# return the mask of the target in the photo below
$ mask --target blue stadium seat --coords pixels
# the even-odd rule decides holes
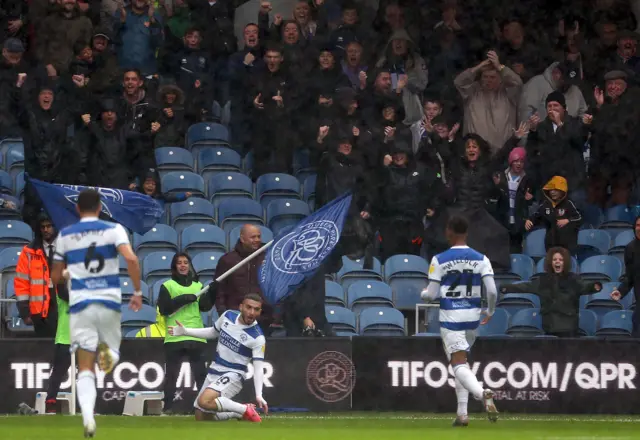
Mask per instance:
[[[141,309],[139,311],[135,312],[128,307],[128,305],[123,304],[121,307],[121,324],[123,328],[140,327],[144,327],[148,325],[156,323],[156,312],[155,308],[149,305],[143,304]]]
[[[605,212],[605,221],[601,224],[600,228],[606,231],[611,237],[613,241],[619,233],[632,227],[634,220],[634,213],[630,208],[624,205],[617,205],[607,209]]]
[[[494,278],[498,283],[502,284],[520,281],[525,281],[530,279],[534,272],[535,265],[533,260],[530,256],[522,254],[511,254],[510,259],[511,269],[507,272],[497,272],[494,274]]]
[[[300,148],[295,150],[294,149],[293,160],[293,172],[295,176],[301,183],[305,181],[308,176],[316,172],[316,168],[311,166],[311,150],[304,148]]]
[[[120,279],[120,284],[122,293],[123,303],[129,300],[131,296],[133,296],[135,290],[132,282],[130,278],[121,276]],[[151,300],[149,294],[149,288],[147,284],[143,281],[141,281],[142,300],[144,304],[151,304]]]
[[[6,156],[6,168],[10,175],[14,177],[20,172],[24,170],[25,163],[24,150],[24,146],[20,144],[16,144],[11,146],[7,149]]]
[[[193,259],[198,253],[205,251],[218,251],[225,252],[227,248],[226,243],[226,235],[222,229],[214,225],[204,224],[197,224],[186,227],[182,232],[181,237],[181,249],[189,254]]]
[[[256,198],[265,209],[272,200],[281,198],[296,199],[301,199],[301,187],[300,183],[295,177],[288,174],[276,173],[269,173],[259,177],[256,182]]]
[[[581,262],[590,257],[603,254],[607,254],[611,243],[611,237],[605,230],[589,229],[584,229],[579,231],[578,238],[578,261]]]
[[[237,226],[229,232],[228,249],[234,249],[239,239],[242,226]],[[261,232],[261,239],[263,243],[267,243],[272,240],[273,240],[274,236],[272,231],[268,228],[264,226],[260,225],[255,225],[260,228]]]
[[[384,265],[384,274],[385,280],[392,290],[394,294],[394,303],[396,307],[401,310],[415,310],[415,304],[421,302],[420,293],[428,284],[428,277],[429,265],[425,259],[414,255],[399,254],[387,258]]]
[[[372,307],[362,310],[359,316],[359,330],[361,335],[370,336],[405,336],[405,319],[401,312],[396,309],[380,307]]]
[[[342,256],[342,266],[335,276],[344,289],[348,291],[349,286],[355,282],[361,280],[372,280],[383,281],[381,263],[377,258],[373,258],[373,269],[364,269],[364,259],[360,259],[352,260],[345,256]]]
[[[233,198],[222,201],[218,208],[218,223],[226,233],[234,229],[235,227],[249,223],[251,224],[264,225],[263,209],[261,205],[255,201],[244,198]]]
[[[13,196],[6,194],[2,194],[0,197],[2,199],[6,202],[13,202],[16,208],[12,209],[7,207],[0,208],[0,220],[18,221],[22,220],[21,208],[21,204],[20,200]]]
[[[347,300],[348,306],[357,316],[363,310],[369,307],[394,307],[391,288],[385,283],[381,281],[365,280],[367,281],[357,281],[350,285],[347,292]]]
[[[623,267],[623,273],[626,272],[626,269],[624,261],[624,255],[625,249],[628,244],[635,239],[635,232],[631,229],[627,229],[629,230],[624,230],[619,233],[614,240],[613,245],[608,251],[608,255],[612,256],[620,261]]]
[[[477,337],[485,337],[506,336],[507,329],[509,328],[509,322],[510,316],[508,312],[501,308],[497,308],[491,320],[487,324],[479,326],[477,332]]]
[[[6,248],[0,251],[0,273],[4,276],[8,273],[15,273],[15,269],[17,265],[18,260],[22,250],[22,247],[9,247],[11,248]]]
[[[0,291],[0,298],[10,298],[15,296],[15,288],[14,281],[16,276],[15,273],[5,273],[2,277],[2,291]],[[1,309],[1,303],[0,306]]]
[[[542,258],[546,255],[546,251],[544,242],[546,233],[546,229],[537,229],[527,233],[524,244],[524,253],[535,259]]]
[[[20,149],[24,150],[24,144],[22,139],[16,138],[8,138],[0,140],[0,163],[3,167],[5,169],[9,172],[9,168],[6,166],[8,153],[9,150]]]
[[[195,146],[206,145],[230,145],[230,139],[228,128],[221,124],[208,122],[202,122],[191,125],[188,129],[186,136],[186,145],[188,149],[193,150]]]
[[[326,320],[331,324],[334,331],[341,331],[356,332],[356,316],[352,311],[343,307],[331,305],[326,305],[325,308]]]
[[[8,307],[6,307],[7,313],[6,315],[7,319],[7,329],[12,333],[24,333],[26,334],[33,333],[33,326],[25,324],[23,320],[20,318],[17,306],[16,302],[10,303]]]
[[[578,232],[578,245],[591,248],[598,252],[596,255],[606,254],[610,247],[611,243],[611,237],[605,231],[596,229],[585,229]]]
[[[158,171],[170,172],[179,171],[186,171],[193,172],[194,168],[194,159],[192,153],[188,150],[184,148],[175,146],[176,147],[161,147],[155,149],[155,157]]]
[[[192,259],[194,269],[200,278],[207,277],[212,278],[215,274],[215,270],[220,259],[224,254],[224,252],[218,251],[204,251],[206,252],[201,252]]]
[[[6,171],[0,169],[0,193],[3,194],[10,194],[8,195],[14,194],[14,190],[13,179]]]
[[[150,284],[152,286],[150,290],[151,297],[150,297],[152,306],[153,305],[157,305],[160,289],[164,283],[170,279],[169,277],[165,277],[155,281],[152,285]]]
[[[219,172],[212,176],[208,181],[208,195],[215,208],[219,205],[222,200],[232,197],[244,197],[253,199],[253,183],[249,177],[239,172],[232,172],[226,171]]]
[[[20,247],[30,243],[33,239],[33,232],[30,226],[20,221],[10,220],[0,221],[0,250],[12,247]]]
[[[171,277],[171,262],[175,252],[152,252],[143,259],[142,266],[142,278],[146,283],[148,285],[153,285],[154,282],[160,279]]]
[[[24,197],[25,185],[24,172],[20,172],[15,178],[15,182],[13,194],[17,197],[22,201]]]
[[[586,281],[590,280],[599,281],[605,280],[608,281],[615,281],[619,280],[623,272],[623,267],[619,260],[614,257],[607,255],[599,255],[586,259],[580,266],[580,274],[582,279]]]
[[[440,338],[440,329],[439,312],[439,308],[431,307],[426,309],[425,315],[425,319],[426,335],[436,335]]]
[[[162,179],[162,192],[172,194],[190,192],[195,196],[204,197],[205,195],[204,179],[199,175],[192,172],[184,171],[174,171],[166,174]]]
[[[309,206],[301,200],[295,199],[275,199],[270,202],[266,209],[266,219],[268,227],[277,235],[284,227],[294,226],[310,214]]]
[[[619,283],[617,282],[611,282],[607,283],[603,283],[602,290],[591,295],[583,295],[588,299],[584,305],[584,308],[593,311],[598,317],[602,317],[607,313],[614,310],[624,310],[627,303],[630,299],[628,295],[620,301],[613,300],[610,296],[612,291],[617,290]]]
[[[215,210],[213,206],[208,200],[199,198],[190,198],[185,201],[171,204],[170,209],[170,220],[171,224],[178,234],[181,234],[183,230],[190,226],[200,224],[205,224],[214,225]]]
[[[529,293],[508,293],[499,299],[497,306],[505,310],[512,315],[523,309],[530,308],[540,309],[541,304],[540,299],[537,295]]]
[[[578,332],[580,336],[587,336],[591,337],[595,335],[597,328],[597,315],[591,310],[580,309],[579,314],[579,327]]]
[[[612,249],[617,248],[624,248],[631,242],[635,239],[635,231],[631,228],[621,232],[616,237],[613,243]]]
[[[215,174],[222,172],[242,172],[242,158],[237,152],[227,147],[205,147],[198,152],[197,161],[197,167],[198,171],[203,177],[208,182]]]
[[[315,198],[316,189],[317,175],[313,174],[304,179],[303,186],[303,195],[304,199],[310,206],[312,210],[314,210]]]
[[[587,205],[581,211],[583,219],[583,226],[588,229],[591,228],[598,228],[602,223],[604,219],[604,214],[598,206],[594,205]]]
[[[175,253],[178,249],[178,234],[172,227],[160,224],[157,224],[143,235],[134,233],[133,240],[133,247],[139,259],[143,260],[145,256],[152,252],[160,251],[173,252]]]
[[[250,151],[243,157],[242,164],[242,171],[250,177],[252,176],[252,172],[254,163],[254,158],[253,153],[254,152]]]
[[[596,332],[596,336],[604,336],[627,337],[631,336],[633,324],[632,323],[632,313],[625,310],[621,310],[617,311],[612,311],[603,316],[600,322],[600,327]]]
[[[543,334],[542,325],[542,320],[539,309],[532,308],[528,308],[519,311],[512,316],[510,326],[507,330],[507,334],[510,335],[520,337],[531,337]]]
[[[341,286],[337,283],[329,280],[325,280],[325,305],[332,305],[344,307],[346,306],[345,301],[345,297],[344,292]]]

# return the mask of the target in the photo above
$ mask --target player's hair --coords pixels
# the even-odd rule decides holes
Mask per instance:
[[[561,254],[563,261],[563,269],[562,273],[565,274],[569,273],[571,270],[571,256],[569,252],[566,248],[560,247],[552,247],[547,253],[545,257],[544,266],[545,272],[550,274],[554,273],[552,263],[553,259],[553,255],[557,253]]]
[[[467,219],[461,216],[454,215],[450,217],[447,223],[447,229],[448,229],[455,234],[459,235],[463,235],[467,234],[469,225]]]
[[[246,294],[243,298],[243,303],[245,300],[249,300],[258,302],[262,304],[263,302],[263,300],[259,294],[255,293],[248,293],[250,294]]]
[[[82,213],[92,213],[98,210],[101,206],[101,201],[99,193],[95,190],[91,189],[86,189],[81,192],[78,197],[77,202],[78,210]]]

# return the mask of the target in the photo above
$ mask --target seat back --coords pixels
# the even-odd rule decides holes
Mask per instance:
[[[189,253],[193,258],[199,252],[206,250],[226,251],[227,247],[226,242],[226,235],[222,229],[217,226],[208,224],[195,224],[185,228],[182,232],[181,237],[181,247],[184,251]]]
[[[401,336],[405,336],[405,319],[401,312],[393,308],[373,307],[362,310],[359,317],[359,327],[361,335],[370,335],[389,336],[394,335]]]

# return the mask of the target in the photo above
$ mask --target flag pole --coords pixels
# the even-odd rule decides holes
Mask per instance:
[[[270,247],[274,242],[274,240],[271,240],[242,260],[216,279],[213,281],[217,282],[221,282],[240,268],[252,260]],[[198,298],[205,294],[209,291],[209,284],[201,290],[195,294]],[[169,316],[173,316],[176,312]]]

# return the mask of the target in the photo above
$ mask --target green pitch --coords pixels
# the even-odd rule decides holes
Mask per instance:
[[[97,416],[96,440],[206,440],[230,438],[250,438],[264,440],[331,440],[470,439],[476,440],[489,439],[537,439],[594,439],[603,440],[626,439],[640,439],[640,417],[592,416],[585,417],[565,416],[513,416],[503,415],[498,423],[492,424],[479,415],[472,416],[470,426],[466,428],[454,428],[450,426],[453,416],[442,415],[393,413],[342,413],[323,415],[319,414],[281,415],[270,416],[260,424],[236,421],[224,422],[196,423],[189,417],[147,417]],[[0,418],[0,437],[4,440],[70,440],[83,438],[80,417],[48,416],[35,416],[27,417],[7,416]]]

